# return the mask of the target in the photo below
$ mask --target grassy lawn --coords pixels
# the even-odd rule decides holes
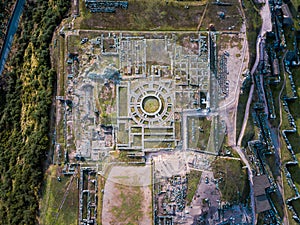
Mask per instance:
[[[116,151],[114,156],[115,156],[118,162],[123,162],[127,163],[134,162],[143,162],[143,160],[139,158],[132,158],[128,157],[128,152],[124,151]]]
[[[300,128],[300,98],[298,97],[298,99],[293,102],[289,104],[290,111],[292,114],[295,120],[297,127]],[[300,79],[298,79],[299,77],[299,66],[298,68],[292,69],[293,76],[298,95],[299,97],[300,95]],[[294,143],[296,147],[300,140],[300,130],[298,129],[298,131],[294,140],[293,138],[291,141],[295,141]],[[297,153],[300,153],[300,151],[299,149]]]
[[[239,137],[243,122],[245,111],[247,103],[250,90],[251,85],[251,81],[250,79],[246,79],[243,84],[244,89],[243,94],[240,94],[239,99],[237,111],[236,131],[236,136],[238,140],[238,136]]]
[[[188,146],[189,148],[205,150],[208,144],[208,140],[210,135],[211,125],[211,121],[204,117],[188,117]]]
[[[90,13],[86,8],[82,0],[81,3],[81,14],[82,18],[79,18],[80,28],[83,29],[95,29],[118,30],[153,30],[157,29],[162,30],[196,30],[201,16],[205,7],[206,1],[178,2],[174,0],[169,0],[168,2],[159,0],[128,0],[128,9],[117,9],[115,13]],[[189,5],[188,9],[185,8],[185,5]]]
[[[110,87],[108,88],[104,86],[102,86],[101,88],[100,86],[100,91],[98,93],[94,93],[96,101],[96,105],[98,110],[100,114],[100,120],[102,124],[107,125],[113,124],[116,123],[116,111],[114,111],[110,112],[109,108],[114,108],[116,103],[116,99],[115,97],[114,90]],[[125,95],[125,103],[123,103],[123,104],[127,103],[127,95]],[[123,112],[121,109],[120,114]],[[127,104],[126,105],[127,108]]]
[[[181,137],[181,125],[180,121],[175,121],[175,129],[176,139],[180,139]]]
[[[120,203],[118,207],[114,206],[112,209],[112,212],[117,221],[113,221],[117,223],[114,224],[118,224],[118,222],[125,222],[126,220],[126,224],[136,224],[136,223],[142,216],[142,208],[143,194],[140,187],[130,187],[118,185],[120,190],[118,194],[118,199]]]
[[[242,168],[243,166],[240,160],[235,160],[219,158],[213,163],[214,178],[218,179],[222,178],[222,180],[219,184],[220,192],[221,190],[222,200],[227,201],[232,203],[235,202],[245,202],[248,197],[249,193],[249,186],[247,174],[246,170]]]
[[[299,161],[300,151],[298,146],[300,139],[300,129],[299,131],[300,123],[300,117],[299,113],[300,107],[300,102],[299,98],[290,104],[289,102],[289,107],[290,111],[294,118],[298,129],[296,133],[287,135],[288,138]],[[297,166],[289,166],[288,169],[297,188],[300,189],[300,178],[299,173],[300,169],[298,164]],[[283,164],[284,163],[292,160],[290,152],[287,149],[285,144],[282,147],[281,155]],[[288,186],[285,176],[284,181],[285,199],[287,199],[295,196],[294,191]],[[299,73],[299,68],[295,68],[297,69],[292,69],[292,71],[296,87],[298,88],[298,97],[300,93],[300,83],[299,79],[295,79],[297,74]],[[282,129],[292,129],[289,125],[287,117],[287,113],[283,111],[283,124]],[[287,95],[291,94],[291,89],[289,79],[287,79],[286,89]],[[299,216],[300,212],[299,201],[297,203],[295,202],[292,203]],[[294,219],[293,221],[291,213],[288,209],[289,220],[290,224],[295,224]],[[284,140],[282,140],[282,143],[285,143]]]
[[[293,147],[293,149],[297,157],[299,158],[299,155],[300,151],[298,147],[300,140],[299,134],[297,133],[289,133],[287,134],[287,138],[288,138],[290,142]],[[299,128],[298,131],[299,133]]]
[[[284,195],[285,200],[286,200],[296,195],[295,194],[294,192],[290,187],[287,182],[287,180],[285,176],[283,178],[283,183],[284,191],[285,191],[284,193],[285,197]],[[287,210],[288,214],[288,218],[289,222],[290,225],[294,225],[298,224],[292,219],[292,214],[290,210]]]
[[[292,97],[293,95],[292,87],[289,77],[288,79],[288,74],[285,76],[287,76],[286,79],[285,92],[288,97]]]
[[[149,113],[154,113],[159,109],[160,105],[158,99],[154,97],[150,96],[149,96],[145,98],[142,104],[145,111]]]
[[[279,215],[282,219],[283,215],[283,209],[284,211],[283,206],[284,206],[282,200],[283,202],[282,197],[279,191],[276,192],[278,193],[271,193],[269,196],[276,209],[279,214]]]
[[[127,98],[128,92],[126,87],[119,87],[119,115],[122,116],[129,116],[127,115],[128,113]]]
[[[193,198],[200,180],[202,172],[201,171],[191,170],[189,174],[187,174],[188,183],[187,192],[187,199],[186,197],[187,204],[190,204]]]
[[[256,39],[261,27],[262,23],[261,16],[260,18],[259,12],[255,4],[251,0],[249,1],[243,1],[245,6],[245,9],[244,9],[247,21],[247,37],[249,46],[250,54],[250,62],[249,60],[250,67],[252,67],[255,61],[256,53]]]
[[[294,31],[291,30],[291,27],[284,26],[283,28],[285,36],[285,42],[287,46],[285,47],[289,50],[294,50],[294,44],[293,46],[294,38]]]
[[[276,179],[279,175],[280,177],[280,174],[279,169],[275,168],[277,167],[276,163],[276,159],[274,154],[270,155],[265,155],[266,159],[266,161],[272,173],[274,178]]]
[[[127,144],[129,140],[128,133],[129,132],[125,130],[125,124],[121,124],[118,126],[120,126],[118,131],[117,134],[117,142],[121,144]]]
[[[300,189],[300,176],[299,172],[300,170],[299,165],[295,166],[289,166],[287,167],[292,176],[294,183],[298,189],[299,191]]]
[[[102,215],[103,199],[103,194],[102,189],[104,189],[105,183],[105,178],[101,176],[98,176],[98,197],[97,214],[97,223],[100,225],[102,224]]]
[[[289,225],[300,225],[291,217],[293,216],[291,211],[289,209],[288,211],[288,215]]]
[[[59,67],[59,73],[58,90],[59,90],[58,95],[63,96],[64,96],[65,90],[64,92],[65,80],[65,46],[65,41],[63,37],[61,36],[59,36],[59,56],[60,60]]]
[[[249,141],[253,139],[255,135],[255,131],[253,122],[253,118],[251,113],[250,111],[249,115],[246,128],[245,131],[242,141],[241,145],[244,147],[247,147],[248,143],[248,141]]]
[[[296,212],[300,212],[300,199],[293,201],[292,204]]]
[[[284,174],[283,179],[283,183],[285,199],[286,200],[290,198],[295,196],[295,193],[291,187],[289,186],[286,178]]]
[[[292,0],[288,3],[286,4],[288,5],[290,10],[293,17],[294,25],[297,31],[298,29],[299,31],[300,26],[299,25],[299,21],[300,21],[298,17],[297,19],[297,15],[299,15],[298,10],[299,5],[300,7],[300,1],[298,0]]]
[[[225,6],[210,4],[217,1],[213,0],[210,0],[200,29],[205,30],[210,24],[214,24],[215,29],[218,30],[239,30],[242,24],[242,17],[240,13],[240,5],[238,1],[230,0],[222,0],[222,2],[229,3],[233,4],[229,6]],[[225,13],[225,19],[221,19],[219,15],[221,11]]]
[[[68,38],[68,52],[72,53],[77,52],[79,52],[80,48],[81,50],[80,38],[79,36],[73,35],[69,35]]]
[[[292,161],[292,157],[288,149],[287,148],[287,147],[283,138],[281,136],[280,142],[283,143],[281,147],[281,160],[282,164],[289,162],[287,161]]]
[[[54,166],[52,165],[49,169],[45,180],[44,189],[40,205],[41,205],[40,212],[40,220],[41,224],[73,225],[77,225],[78,211],[78,192],[76,179],[74,179],[71,185],[67,196],[63,205],[60,211],[59,208],[61,204],[66,190],[70,182],[70,177],[61,177],[61,183],[57,179],[57,174],[58,166]]]

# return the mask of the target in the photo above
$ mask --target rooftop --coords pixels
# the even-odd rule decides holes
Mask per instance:
[[[265,195],[256,196],[255,199],[255,205],[257,213],[260,213],[271,209],[271,208],[270,204],[266,195],[264,194]]]
[[[255,198],[255,205],[257,213],[260,213],[271,209],[271,207],[267,197],[265,189],[270,187],[270,183],[268,178],[267,175],[259,175],[261,176],[257,176],[253,177],[254,194]]]
[[[268,178],[267,175],[263,175],[259,176],[254,176],[253,178],[254,194],[256,196],[264,195],[265,193],[265,189],[270,187],[270,183]]]

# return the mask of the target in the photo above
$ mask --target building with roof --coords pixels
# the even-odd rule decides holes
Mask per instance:
[[[283,17],[283,24],[286,25],[293,25],[293,19],[292,14],[287,4],[282,4],[282,8],[281,6]]]
[[[266,195],[266,189],[270,187],[270,183],[268,178],[267,175],[259,175],[261,176],[257,176],[253,177],[253,183],[255,200],[255,204],[256,212],[259,213],[272,209],[268,199]]]
[[[276,76],[278,76],[280,73],[279,62],[277,58],[275,58],[272,62],[273,75]]]

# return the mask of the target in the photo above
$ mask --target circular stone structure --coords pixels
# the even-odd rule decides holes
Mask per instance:
[[[132,83],[130,87],[131,89],[129,99],[130,108],[129,115],[133,120],[136,124],[141,125],[143,124],[149,126],[160,126],[164,124],[168,121],[172,120],[173,116],[173,89],[172,82],[168,81],[163,82],[159,81],[148,80],[148,81]]]
[[[148,95],[144,96],[141,102],[141,109],[143,112],[144,113],[150,116],[154,116],[159,112],[160,112],[162,107],[162,103],[160,98],[154,95]]]

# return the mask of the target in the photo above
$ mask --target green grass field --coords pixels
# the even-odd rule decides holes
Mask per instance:
[[[296,133],[292,134],[288,134],[287,136],[299,161],[300,157],[300,151],[298,147],[300,140],[300,129],[299,131],[300,123],[300,99],[298,98],[293,102],[289,104],[289,108],[295,120],[296,125],[298,129]],[[300,190],[300,177],[299,173],[300,169],[298,164],[298,166],[293,166],[288,168],[296,187]],[[290,152],[287,149],[285,143],[283,139],[280,140],[283,144],[281,151],[281,155],[282,163],[285,163],[292,160]],[[285,194],[284,199],[288,199],[295,196],[295,192],[288,186],[285,176],[284,179],[284,186]],[[300,93],[300,80],[295,78],[299,72],[299,67],[291,70],[293,74],[294,80],[297,90],[299,97]],[[287,118],[287,114],[283,109],[283,118],[281,130],[286,129],[291,129]],[[289,79],[287,78],[285,93],[291,97],[291,89]],[[293,205],[297,213],[300,214],[300,210],[299,206],[300,205],[293,201]],[[294,219],[293,221],[291,213],[288,209],[289,220],[290,224],[295,224]]]
[[[220,2],[230,3],[233,5],[227,6],[215,5],[211,3],[217,2],[214,0],[209,0],[209,3],[202,22],[200,30],[205,30],[211,25],[209,24],[213,24],[216,30],[233,30],[238,31],[241,27],[243,21],[240,12],[241,11],[239,2],[238,1],[230,0],[223,0]],[[221,11],[225,14],[225,18],[223,19],[219,16]]]
[[[186,200],[187,204],[190,204],[194,196],[201,177],[202,172],[201,171],[191,170],[189,174],[187,174],[188,183],[187,192],[187,196]]]
[[[98,176],[98,197],[97,214],[97,223],[100,225],[102,224],[102,215],[103,199],[103,194],[102,189],[104,189],[105,185],[105,183],[106,179],[104,177],[100,176]]]
[[[249,187],[248,178],[246,170],[242,168],[242,164],[240,160],[235,160],[220,158],[214,161],[213,166],[214,177],[217,179],[222,178],[222,182],[219,182],[219,186],[222,196],[222,200],[227,201],[232,203],[237,202],[245,202],[249,195]]]
[[[279,191],[278,191],[274,193],[272,193],[269,195],[271,200],[275,207],[281,218],[283,217],[283,202],[282,197]]]
[[[126,220],[126,224],[136,224],[137,220],[138,222],[142,216],[142,208],[143,194],[140,187],[127,187],[119,185],[120,191],[118,194],[118,199],[120,203],[118,207],[114,206],[112,209],[112,213],[116,219],[115,224],[119,224],[125,222]]]
[[[244,135],[242,139],[241,146],[246,147],[247,147],[248,143],[248,141],[251,141],[255,136],[255,127],[253,122],[253,118],[250,112],[249,115],[245,131]]]
[[[49,169],[45,179],[44,189],[41,201],[40,220],[40,224],[67,225],[76,225],[78,216],[78,192],[76,179],[74,179],[71,185],[65,201],[60,210],[59,209],[63,200],[63,197],[71,179],[70,177],[65,177],[61,176],[61,182],[57,181],[57,176],[58,166],[52,165]]]
[[[300,175],[299,173],[300,169],[299,165],[295,166],[289,166],[288,169],[292,176],[294,183],[298,189],[299,191],[300,189]]]
[[[247,21],[247,36],[250,53],[250,58],[249,65],[251,68],[254,63],[256,54],[256,39],[262,24],[262,22],[257,6],[251,0],[249,1],[243,1],[245,6],[245,9],[244,9]]]
[[[188,117],[188,146],[189,148],[205,150],[208,144],[209,137],[210,135],[211,125],[211,121],[204,117]]]
[[[237,30],[241,27],[242,22],[242,18],[240,14],[240,5],[238,1],[232,1],[222,0],[225,2],[229,2],[233,5],[227,6],[218,6],[210,3],[216,2],[214,0],[210,0],[207,6],[207,0],[193,1],[184,1],[170,0],[166,1],[158,0],[129,0],[128,9],[117,9],[115,13],[96,13],[92,14],[85,6],[84,1],[80,1],[80,12],[81,16],[76,20],[75,27],[83,29],[94,29],[117,30],[151,31],[153,30],[168,31],[172,30],[177,31],[196,31],[201,20],[201,25],[200,30],[206,30],[210,24],[213,24],[217,30],[226,30],[230,29]],[[217,14],[221,11],[225,13],[225,19],[221,19]]]
[[[294,201],[293,200],[292,204],[296,212],[300,212],[300,200],[299,199]]]
[[[204,10],[206,1],[178,2],[174,0],[169,0],[167,5],[166,1],[156,0],[129,0],[128,9],[117,9],[115,13],[90,13],[86,8],[82,0],[81,3],[81,17],[78,21],[79,25],[75,25],[83,29],[95,29],[118,30],[157,30],[196,30],[200,17]],[[188,9],[184,8],[186,4],[190,5]]]
[[[300,28],[299,23],[300,19],[296,17],[300,14],[298,12],[298,8],[300,5],[300,1],[298,0],[292,0],[288,3],[286,4],[288,5],[290,10],[293,17],[294,23],[294,25],[297,31]]]
[[[284,191],[285,191],[284,193],[285,197],[284,195],[285,200],[290,198],[296,195],[295,194],[294,192],[288,184],[287,181],[286,177],[284,175],[283,179],[283,183]],[[290,225],[294,225],[298,224],[292,219],[292,214],[290,210],[287,210],[288,214],[288,218],[289,222]]]
[[[251,85],[251,81],[252,80],[248,79],[244,81],[244,90],[243,94],[240,94],[239,99],[237,111],[236,129],[236,136],[238,140],[238,136],[239,137],[243,122],[246,106],[248,99],[249,94]]]

